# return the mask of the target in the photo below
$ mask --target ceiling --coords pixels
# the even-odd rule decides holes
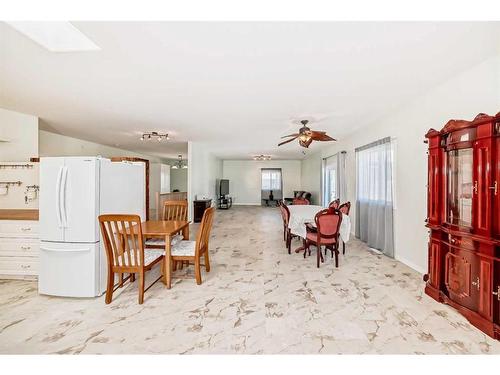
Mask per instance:
[[[326,131],[339,140],[361,127],[368,126],[386,113],[457,74],[500,52],[500,23],[490,22],[462,23],[360,22],[72,22],[75,26],[99,46],[100,51],[61,53],[49,52],[4,23],[0,23],[0,107],[39,116],[44,129],[87,140],[173,159],[180,153],[186,157],[186,141],[209,142],[218,157],[230,159],[248,159],[258,154],[272,155],[274,159],[299,159],[305,156],[296,141],[278,148],[279,137],[299,129],[290,120],[311,117],[317,121],[310,128]],[[169,132],[171,140],[166,143],[139,141],[140,135],[148,131]],[[318,143],[313,143],[308,153],[322,146]]]

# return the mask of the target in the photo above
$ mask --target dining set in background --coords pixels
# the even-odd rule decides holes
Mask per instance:
[[[351,203],[347,202],[341,204],[339,199],[333,201],[326,207],[318,205],[311,205],[307,199],[294,199],[293,205],[287,205],[283,202],[279,202],[279,207],[283,221],[283,238],[289,254],[291,254],[292,239],[296,238],[302,241],[302,245],[295,250],[296,253],[303,251],[303,256],[311,255],[311,246],[316,247],[316,252],[317,268],[324,262],[328,251],[330,252],[335,261],[335,268],[339,263],[338,259],[340,242],[342,242],[342,251],[345,255],[345,245],[349,240],[351,225],[349,214]],[[321,249],[324,248],[324,256]]]

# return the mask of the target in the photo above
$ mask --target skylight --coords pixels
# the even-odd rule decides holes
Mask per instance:
[[[6,22],[12,27],[48,50],[52,52],[63,52],[92,51],[101,49],[91,40],[69,22],[55,21],[21,21],[17,22]]]

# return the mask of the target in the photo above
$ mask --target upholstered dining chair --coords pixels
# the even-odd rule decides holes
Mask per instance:
[[[340,199],[336,199],[329,203],[329,204],[328,208],[339,209],[340,203]]]
[[[108,272],[105,302],[107,304],[111,303],[113,294],[116,289],[114,284],[115,274],[119,274],[119,282],[117,288],[123,286],[123,282],[129,279],[131,283],[135,281],[135,274],[138,274],[139,282],[139,294],[138,301],[141,305],[144,300],[144,293],[149,287],[145,289],[145,273],[158,263],[162,264],[164,250],[150,250],[145,252],[144,247],[140,216],[136,215],[99,215],[99,222],[107,258],[107,266]],[[130,275],[124,280],[123,276],[126,272]]]
[[[289,226],[290,212],[287,206],[282,202],[280,202],[279,207],[281,214],[283,222],[283,234],[286,248],[288,249],[288,253],[291,254],[291,243],[292,235]]]
[[[304,198],[294,198],[292,204],[295,205],[308,205],[310,204],[309,200],[308,200]]]
[[[335,267],[338,267],[338,249],[339,231],[342,219],[342,217],[339,211],[328,208],[321,211],[316,214],[315,219],[316,231],[310,230],[313,228],[310,223],[306,225],[306,237],[303,241],[304,245],[304,257],[305,259],[307,251],[311,255],[310,245],[314,245],[317,249],[317,266],[319,269],[320,261],[324,262],[323,256],[321,250],[321,246],[325,246],[325,256],[326,254],[326,249],[330,249],[332,253],[332,258],[335,253]]]
[[[207,272],[210,272],[209,247],[209,239],[212,226],[215,207],[211,207],[206,209],[201,220],[201,224],[196,237],[196,241],[184,240],[178,242],[171,247],[171,260],[173,264],[186,262],[189,264],[194,264],[195,278],[198,285],[202,284],[201,271],[201,257],[204,257],[204,265]]]
[[[187,221],[188,217],[188,200],[172,200],[170,201],[165,201],[163,207],[161,218],[162,220],[173,221]],[[165,240],[160,238],[150,238],[146,239],[145,246],[148,249],[154,248],[155,249],[165,249]],[[183,236],[181,234],[177,234],[172,237],[171,242],[171,246],[177,243],[183,239]]]
[[[349,215],[350,210],[351,206],[351,204],[349,201],[344,203],[339,206],[339,211],[344,215]],[[346,246],[344,241],[342,239],[342,246],[343,248],[342,251],[344,255],[345,253]]]

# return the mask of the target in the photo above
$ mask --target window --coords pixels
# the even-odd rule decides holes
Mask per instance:
[[[262,169],[262,190],[281,190],[281,169]]]
[[[281,169],[261,169],[261,199],[264,200],[271,199],[275,200],[279,200],[283,199],[282,188],[282,173]]]
[[[322,166],[322,204],[326,207],[331,202],[336,199],[339,199],[343,202],[347,200],[346,195],[345,163],[345,158],[346,152],[344,151],[323,159]]]

